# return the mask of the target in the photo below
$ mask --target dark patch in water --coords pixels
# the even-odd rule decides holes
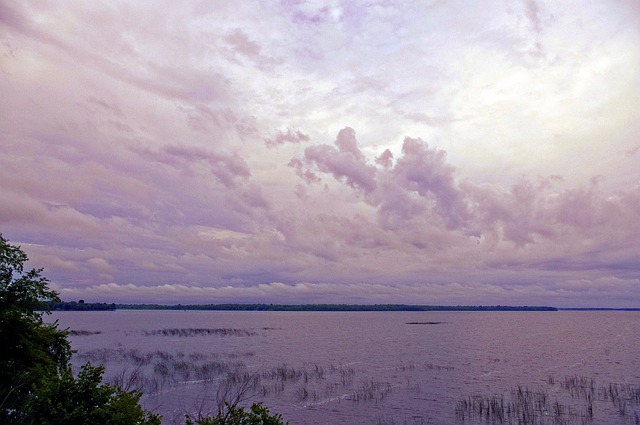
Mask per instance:
[[[69,333],[69,335],[74,336],[84,336],[100,334],[103,332],[99,331],[79,330],[70,330]]]
[[[222,328],[216,328],[212,329],[204,328],[172,328],[166,329],[147,331],[146,330],[142,331],[145,336],[151,336],[160,335],[167,336],[190,337],[208,335],[223,336],[221,337],[230,336],[249,336],[256,335],[256,332],[246,329]]]

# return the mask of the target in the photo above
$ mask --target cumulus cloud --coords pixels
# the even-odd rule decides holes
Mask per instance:
[[[463,193],[458,189],[454,180],[454,168],[446,162],[446,152],[436,149],[429,149],[428,145],[419,139],[406,138],[402,148],[403,156],[397,160],[396,164],[392,171],[394,178],[404,189],[417,192],[421,197],[435,197],[435,209],[452,228],[463,224],[467,214],[465,202]]]
[[[365,200],[376,211],[379,225],[384,229],[399,231],[404,228],[413,229],[412,237],[398,232],[397,237],[419,249],[436,246],[454,248],[457,243],[451,238],[417,237],[416,226],[460,232],[460,237],[481,244],[491,258],[495,255],[501,255],[510,247],[523,250],[509,261],[524,262],[527,256],[542,267],[557,268],[550,259],[546,266],[541,265],[547,260],[538,260],[548,245],[559,244],[562,250],[570,250],[583,265],[596,255],[582,244],[593,239],[595,230],[601,243],[610,238],[599,234],[601,228],[620,229],[638,228],[627,220],[639,212],[629,205],[623,206],[621,195],[607,197],[599,188],[595,179],[586,186],[562,189],[562,179],[557,176],[539,179],[535,182],[523,177],[511,186],[479,184],[459,178],[454,167],[448,163],[445,151],[429,147],[424,141],[406,137],[403,143],[402,153],[393,166],[376,159],[377,167],[369,163],[357,146],[354,132],[350,128],[348,133],[341,132],[336,140],[343,140],[340,150],[328,145],[315,146],[305,151],[304,163],[308,166],[315,167],[316,173],[325,173],[357,190],[363,190],[367,196]],[[354,170],[364,166],[372,183],[364,185]],[[337,167],[346,156],[351,159],[350,166]],[[638,191],[625,192],[624,199],[634,199]],[[558,254],[558,249],[548,250],[549,257]],[[297,166],[302,168],[303,162],[296,159]],[[570,267],[567,261],[564,267]]]
[[[384,149],[386,150],[376,158],[376,163],[384,167],[384,168],[388,168],[392,166],[393,160],[393,156],[392,152],[388,149]]]
[[[292,158],[287,165],[293,168],[298,176],[302,178],[305,182],[310,183],[319,182],[321,179],[313,172],[307,168],[305,168],[303,161],[298,158]]]
[[[357,146],[354,130],[348,127],[341,130],[338,134],[335,144],[338,148],[328,145],[316,145],[306,148],[304,154],[304,159],[306,163],[314,165],[319,171],[332,174],[338,180],[344,180],[349,186],[369,192],[373,191],[376,187],[376,168],[368,164]]]
[[[457,186],[454,169],[446,160],[446,153],[441,150],[429,148],[427,143],[419,139],[405,138],[402,148],[402,156],[398,158],[392,168],[392,154],[388,149],[375,160],[375,165],[369,162],[358,147],[354,129],[347,127],[338,133],[335,143],[337,149],[329,145],[316,145],[305,149],[304,161],[307,165],[313,166],[320,172],[331,174],[336,180],[344,182],[355,189],[360,189],[369,195],[368,200],[373,205],[382,205],[382,209],[387,212],[398,210],[400,216],[406,217],[407,210],[420,211],[423,207],[410,207],[417,204],[432,203],[434,211],[451,227],[463,225],[468,215],[464,193]],[[413,193],[418,195],[424,199],[419,201],[413,199]],[[295,163],[299,170],[302,166],[302,162],[296,159]]]

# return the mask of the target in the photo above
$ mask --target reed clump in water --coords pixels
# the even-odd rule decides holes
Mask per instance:
[[[514,423],[525,425],[565,425],[567,417],[576,415],[571,409],[555,400],[551,400],[545,392],[531,390],[519,386],[512,391],[508,399],[503,394],[488,396],[470,396],[458,402],[455,409],[456,416],[459,420],[466,421],[483,420],[492,424]]]
[[[191,337],[206,336],[218,336],[222,337],[237,336],[250,336],[257,335],[257,332],[248,329],[226,328],[163,328],[165,329],[153,330],[145,330],[141,332],[146,336],[156,336],[160,335],[165,336]]]
[[[392,389],[392,385],[387,382],[381,382],[372,380],[370,381],[366,381],[351,392],[349,399],[356,402],[375,400],[374,401],[383,400],[386,395],[390,393]]]
[[[322,403],[328,400],[351,400],[358,403],[382,401],[392,388],[390,383],[364,379],[358,380],[358,371],[350,366],[330,364],[327,368],[312,362],[305,362],[300,366],[281,364],[251,372],[243,360],[256,354],[254,353],[211,353],[197,352],[189,353],[158,350],[146,352],[119,346],[112,348],[103,348],[77,353],[75,358],[106,364],[111,382],[142,391],[146,397],[154,397],[171,391],[178,386],[198,384],[208,388],[242,386],[262,397],[289,397],[301,403]],[[189,335],[201,330],[180,331],[163,330],[162,335]],[[223,335],[230,335],[229,331],[223,331]],[[237,335],[244,335],[243,331]]]
[[[71,336],[85,336],[101,334],[103,332],[99,331],[79,330],[69,330],[68,333]]]
[[[640,425],[640,416],[635,407],[640,405],[640,388],[629,385],[611,384],[598,388],[594,379],[582,376],[568,376],[556,383],[556,379],[549,376],[548,382],[551,392],[540,390],[533,391],[520,386],[512,390],[508,398],[501,394],[489,396],[475,395],[458,401],[455,408],[455,414],[458,420],[476,422],[480,420],[494,424],[545,425],[567,425],[578,424],[583,425],[595,423],[595,411],[597,406],[601,411],[606,411],[606,404],[610,401],[619,417]],[[568,397],[562,398],[562,394],[557,391],[558,386]]]

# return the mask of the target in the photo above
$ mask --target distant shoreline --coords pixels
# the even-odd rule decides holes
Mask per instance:
[[[608,308],[604,307],[606,308],[558,308],[558,310],[567,311],[640,311],[640,308]]]
[[[379,311],[451,311],[556,311],[556,307],[540,306],[447,306],[425,305],[383,304],[368,305],[354,304],[243,304],[174,305],[136,304],[118,304],[117,309],[126,309],[183,310],[228,311],[329,311],[337,312],[344,311],[374,312]]]
[[[464,305],[452,306],[430,305],[382,304],[367,305],[363,304],[261,304],[257,303],[249,304],[189,304],[181,305],[142,304],[88,303],[71,301],[73,302],[61,302],[48,304],[48,309],[52,311],[78,311],[133,310],[182,310],[205,311],[329,311],[339,312],[344,311],[380,312],[387,311],[516,311],[557,311],[557,307],[543,306],[468,306]]]
[[[565,308],[546,306],[508,306],[496,305],[492,306],[444,305],[418,305],[396,304],[375,304],[371,305],[363,304],[262,304],[258,303],[246,304],[182,304],[169,305],[155,304],[127,304],[105,303],[89,303],[72,301],[68,302],[63,301],[42,306],[42,310],[59,311],[103,311],[126,310],[179,310],[212,311],[290,311],[363,312],[405,311],[409,312],[432,311],[451,312],[460,311],[464,312],[479,311],[512,311],[516,312],[539,311],[640,311],[640,308]]]

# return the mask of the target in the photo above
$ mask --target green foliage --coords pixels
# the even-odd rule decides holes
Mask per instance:
[[[57,293],[48,288],[48,280],[41,275],[42,269],[34,269],[25,272],[26,254],[17,246],[12,245],[0,235],[0,348],[0,424],[41,424],[45,425],[66,424],[160,425],[160,417],[143,410],[139,404],[141,394],[135,391],[127,392],[118,387],[101,384],[103,369],[85,365],[76,378],[72,375],[70,365],[71,349],[67,337],[67,332],[58,330],[57,324],[44,324],[41,312],[35,310],[43,304],[60,301]]]
[[[226,403],[224,411],[213,417],[208,417],[200,418],[194,421],[188,417],[186,419],[186,425],[284,425],[289,424],[282,421],[281,414],[270,414],[269,409],[263,407],[261,403],[254,403],[248,411],[240,407]]]
[[[109,424],[116,425],[160,425],[160,416],[144,411],[138,402],[142,394],[136,391],[126,392],[119,387],[102,384],[103,367],[96,367],[86,364],[75,379],[69,369],[64,371],[59,378],[46,381],[43,386],[37,388],[27,402],[26,410],[27,424],[72,425]]]
[[[41,275],[41,270],[33,269],[26,272],[24,266],[27,260],[26,254],[18,247],[10,245],[0,234],[0,345],[2,349],[0,353],[0,422],[8,421],[10,416],[17,416],[25,400],[31,393],[31,388],[39,386],[46,380],[56,377],[62,370],[66,369],[71,356],[71,349],[66,337],[66,332],[58,330],[56,324],[48,325],[43,323],[42,314],[33,310],[43,301],[59,301],[58,295],[48,288],[48,280]]]

